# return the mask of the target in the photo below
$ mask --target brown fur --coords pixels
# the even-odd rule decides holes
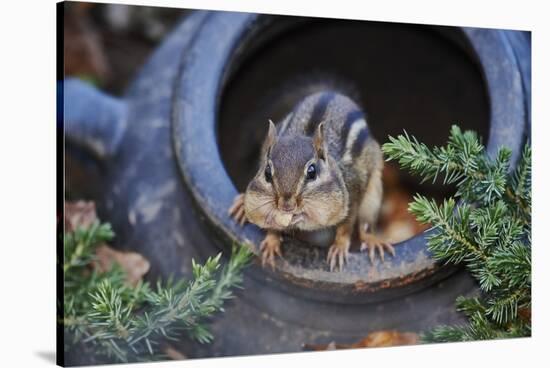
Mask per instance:
[[[247,220],[269,231],[271,239],[278,233],[294,229],[313,230],[337,226],[337,236],[328,256],[331,270],[337,263],[341,268],[346,259],[353,227],[357,222],[360,229],[368,227],[373,228],[377,219],[382,197],[382,176],[383,158],[379,145],[370,134],[364,115],[356,104],[347,97],[332,91],[327,91],[314,94],[304,99],[277,127],[270,121],[267,137],[264,143],[258,172],[249,184],[244,195],[243,206]],[[307,180],[307,171],[311,163],[315,165],[317,174],[314,180]],[[272,181],[267,182],[265,175],[267,165],[271,171]]]

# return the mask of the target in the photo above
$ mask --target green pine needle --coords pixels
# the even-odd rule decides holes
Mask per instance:
[[[223,311],[224,302],[233,297],[233,289],[242,287],[242,273],[250,259],[251,253],[246,246],[235,246],[228,262],[222,267],[221,253],[199,264],[192,260],[192,276],[191,280],[169,278],[165,281],[158,280],[155,290],[151,288],[148,282],[141,281],[133,288],[126,284],[124,271],[117,264],[109,271],[100,274],[88,266],[95,258],[95,249],[99,243],[112,240],[114,234],[109,224],[95,223],[88,229],[65,234],[63,267],[65,280],[64,317],[60,322],[65,326],[65,348],[67,352],[80,350],[85,352],[89,364],[147,361],[162,359],[165,355],[162,351],[163,341],[179,340],[184,334],[202,343],[209,343],[215,338],[207,328],[208,319],[215,314]]]
[[[469,299],[461,297],[457,299],[457,308],[468,317],[469,323],[463,326],[440,326],[423,334],[423,340],[427,342],[460,341],[525,336],[530,336],[530,317],[527,321],[519,316],[519,310],[530,310],[531,297],[531,148],[526,144],[516,169],[510,173],[509,167],[511,151],[504,147],[499,150],[494,159],[490,159],[476,134],[470,131],[462,132],[457,126],[453,126],[446,146],[430,148],[406,133],[395,138],[389,136],[389,142],[381,147],[389,160],[396,160],[401,167],[420,177],[424,181],[442,179],[443,184],[453,184],[456,188],[455,199],[451,198],[439,203],[417,194],[409,205],[409,210],[420,222],[430,224],[434,230],[428,238],[428,248],[435,259],[445,263],[464,264],[480,285],[480,297]]]

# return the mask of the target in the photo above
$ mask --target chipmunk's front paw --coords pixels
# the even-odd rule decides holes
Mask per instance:
[[[229,215],[233,218],[241,225],[239,226],[243,226],[246,221],[247,221],[244,206],[244,193],[241,193],[235,197],[232,205],[228,211]]]
[[[369,257],[371,264],[374,264],[375,252],[377,249],[380,256],[382,262],[384,262],[384,254],[386,250],[393,256],[395,256],[395,251],[392,245],[388,242],[381,239],[375,235],[366,233],[360,235],[362,243],[361,242],[360,251],[368,250]]]
[[[349,239],[346,244],[346,241],[335,242],[329,249],[327,257],[327,262],[329,263],[330,271],[333,271],[338,264],[338,270],[342,270],[344,264],[348,261],[349,251]]]
[[[281,245],[281,239],[278,234],[268,233],[260,245],[262,264],[264,266],[268,263],[273,270],[275,267],[275,255],[282,256],[280,247]]]

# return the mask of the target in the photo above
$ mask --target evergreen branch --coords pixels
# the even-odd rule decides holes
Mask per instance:
[[[520,210],[522,221],[526,226],[530,226],[531,216],[531,156],[532,154],[530,146],[525,145],[521,158],[515,171],[510,181],[510,187],[507,188],[506,192],[507,196],[512,203],[516,204]]]
[[[506,148],[500,148],[494,160],[487,157],[479,140],[473,132],[463,132],[453,125],[447,146],[430,148],[404,133],[396,138],[390,137],[390,142],[383,145],[383,150],[390,160],[397,160],[402,167],[426,180],[443,176],[443,184],[456,184],[457,205],[453,199],[446,199],[441,205],[417,194],[409,206],[409,211],[415,215],[418,221],[431,224],[437,230],[428,237],[428,248],[436,260],[464,264],[478,282],[481,292],[479,298],[457,298],[457,309],[467,315],[469,323],[463,326],[440,326],[424,334],[422,339],[427,342],[442,341],[463,341],[523,336],[530,335],[530,318],[519,318],[519,311],[525,311],[529,315],[531,298],[531,148],[526,145],[517,167],[510,175],[509,170],[511,151]]]
[[[220,276],[211,298],[211,303],[218,309],[223,312],[223,302],[233,297],[231,289],[234,288],[242,288],[242,270],[250,261],[252,254],[246,246],[234,246],[232,249],[232,253],[230,261],[226,268],[225,267]]]
[[[515,320],[517,316],[519,304],[524,294],[524,289],[518,289],[507,293],[503,293],[503,295],[498,294],[488,299],[487,304],[487,309],[485,314],[498,324],[504,324]]]
[[[484,153],[484,148],[476,134],[471,131],[462,132],[457,126],[453,125],[447,146],[429,148],[414,137],[410,137],[406,132],[396,138],[389,136],[389,142],[381,146],[388,160],[397,160],[401,167],[408,169],[412,174],[419,175],[423,182],[430,179],[435,182],[438,176],[444,176],[442,184],[456,184],[458,188],[456,196],[468,201],[476,201],[488,204],[493,198],[499,198],[505,190],[511,151],[505,148],[500,149],[495,160],[491,162]]]
[[[417,194],[409,205],[409,211],[415,215],[420,222],[430,224],[440,230],[428,238],[428,248],[434,255],[435,259],[440,260],[447,260],[453,263],[460,263],[466,258],[475,257],[485,261],[486,257],[482,250],[468,239],[465,227],[467,228],[467,221],[461,226],[456,222],[456,218],[454,214],[455,209],[463,215],[457,217],[468,221],[469,215],[469,207],[465,205],[456,205],[454,199],[448,199],[439,207],[435,201]]]
[[[90,227],[89,229],[78,229],[71,233],[65,234],[64,243],[64,259],[63,270],[65,275],[72,268],[87,266],[93,258],[95,247],[102,242],[110,241],[115,236],[110,225],[111,224],[101,224],[96,220]]]
[[[421,334],[421,339],[424,343],[447,342],[456,342],[471,341],[472,339],[469,334],[469,328],[466,326],[438,326],[430,330],[425,332]]]
[[[532,153],[530,145],[525,145],[522,154],[522,156],[514,173],[512,177],[512,187],[513,195],[520,199],[530,197],[531,189],[531,165]]]
[[[470,317],[476,314],[484,312],[484,306],[482,302],[479,297],[471,298],[466,298],[462,296],[459,296],[456,301],[457,309],[465,314]]]
[[[414,137],[410,137],[407,132],[396,138],[389,136],[389,143],[385,143],[382,147],[383,152],[388,156],[388,160],[398,160],[401,167],[409,169],[410,172],[421,176],[423,181],[432,179],[434,183],[439,175],[446,174],[443,183],[446,184],[455,183],[461,179],[468,176],[479,180],[484,178],[483,173],[479,171],[479,163],[475,158],[483,151],[483,147],[480,142],[476,134],[470,131],[463,134],[458,126],[454,125],[452,127],[448,145],[444,147],[436,147],[432,150],[428,148],[425,144],[421,143]]]
[[[183,293],[178,295],[171,290],[159,290],[151,295],[149,300],[155,307],[147,313],[144,318],[138,320],[139,332],[130,338],[129,345],[134,346],[139,342],[144,340],[146,344],[150,342],[149,336],[157,336],[162,335],[174,338],[179,333],[184,329],[191,330],[197,324],[199,319],[216,311],[206,300],[207,294],[213,291],[216,282],[214,278],[216,270],[219,268],[220,253],[214,258],[210,257],[202,267],[193,261],[193,271],[194,279]]]
[[[523,288],[530,287],[531,283],[531,251],[530,247],[520,242],[516,241],[498,250],[488,261],[488,267],[497,269],[502,273],[510,288]]]
[[[185,333],[203,343],[210,342],[213,337],[205,325],[207,319],[217,312],[222,312],[224,302],[233,297],[232,289],[242,287],[242,272],[253,254],[244,246],[235,246],[227,264],[221,268],[221,253],[200,265],[192,261],[192,280],[179,279],[176,283],[171,276],[166,282],[158,281],[156,290],[152,290],[147,282],[140,281],[134,288],[125,284],[125,272],[116,264],[107,272],[100,273],[88,267],[95,256],[94,250],[97,245],[112,238],[113,234],[109,225],[97,223],[87,229],[79,229],[65,236],[65,257],[64,268],[65,274],[64,317],[58,322],[64,325],[66,336],[66,347],[68,351],[79,346],[88,352],[90,363],[120,362],[154,360],[165,356],[159,349],[163,340],[178,339]]]
[[[241,272],[248,262],[251,254],[245,246],[234,247],[229,263],[218,273],[221,253],[213,258],[209,258],[203,266],[193,263],[193,271],[194,279],[180,295],[172,289],[166,289],[158,288],[156,293],[151,293],[149,300],[155,307],[136,322],[136,330],[139,331],[129,338],[129,345],[135,349],[137,344],[144,341],[150,351],[149,345],[151,341],[151,336],[157,338],[161,336],[171,339],[176,338],[182,331],[186,330],[194,338],[203,343],[210,342],[213,337],[203,324],[204,319],[217,312],[223,311],[223,301],[232,297],[231,288],[240,288],[242,281]]]

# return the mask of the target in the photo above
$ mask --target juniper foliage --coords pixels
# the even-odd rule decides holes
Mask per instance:
[[[423,335],[423,341],[430,342],[461,341],[529,336],[531,335],[531,147],[525,144],[519,163],[514,170],[510,170],[511,151],[504,147],[499,149],[494,159],[487,157],[484,147],[476,133],[469,131],[462,132],[458,126],[452,126],[447,146],[430,148],[405,132],[396,138],[389,136],[389,142],[383,145],[383,150],[388,160],[396,160],[400,166],[421,177],[423,181],[440,179],[445,184],[453,184],[456,188],[455,197],[447,199],[440,203],[417,194],[409,205],[409,210],[420,222],[431,224],[435,230],[428,238],[428,247],[435,259],[452,264],[463,264],[479,283],[480,291],[479,296],[472,298],[458,297],[457,308],[467,316],[469,323],[461,326],[439,326]]]
[[[88,364],[160,360],[166,358],[162,349],[165,342],[187,336],[202,343],[210,343],[214,337],[207,327],[208,318],[219,312],[224,312],[223,303],[233,297],[233,289],[242,286],[242,271],[248,262],[251,254],[245,246],[234,246],[230,260],[221,268],[221,253],[214,257],[208,258],[204,264],[192,263],[192,279],[174,281],[173,277],[164,282],[160,281],[153,287],[147,282],[141,281],[135,286],[128,286],[124,270],[116,264],[111,270],[101,273],[89,265],[95,258],[96,245],[112,240],[114,234],[109,224],[101,224],[97,221],[89,228],[65,234],[64,243],[64,298],[63,302],[64,314],[62,319],[65,335],[65,351],[75,353],[81,358],[85,356]]]

